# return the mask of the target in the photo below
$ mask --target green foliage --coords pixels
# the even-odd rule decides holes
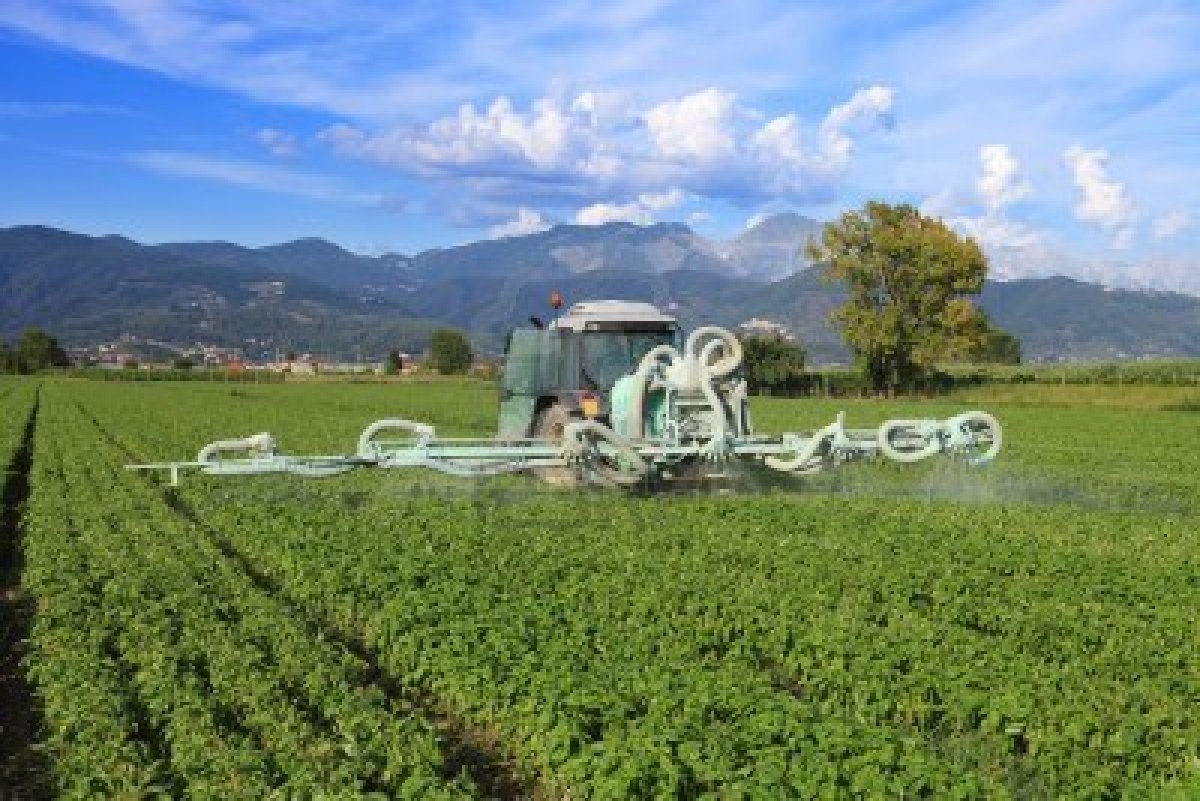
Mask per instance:
[[[19,362],[26,369],[30,371],[36,371],[54,367],[64,367],[70,365],[70,360],[56,338],[37,328],[29,328],[23,332],[17,342],[16,349]]]
[[[796,384],[803,379],[804,371],[805,352],[801,346],[778,337],[751,336],[742,339],[744,355],[744,365],[748,387],[751,392],[758,392],[785,389]]]
[[[968,360],[980,364],[993,364],[1016,365],[1020,364],[1022,354],[1020,341],[1010,333],[990,327],[982,335],[978,346],[968,352]]]
[[[317,631],[283,599],[265,593],[243,567],[223,554],[221,541],[174,510],[160,488],[123,470],[131,421],[106,420],[104,429],[57,385],[44,393],[37,432],[32,498],[26,521],[26,585],[39,599],[30,672],[44,702],[59,791],[63,797],[202,797],[221,798],[312,797],[467,798],[479,796],[469,779],[448,769],[433,722],[410,709],[394,709],[380,686],[364,681],[361,661]]]
[[[962,238],[939,220],[924,216],[912,205],[870,202],[860,211],[849,211],[823,229],[821,242],[810,241],[805,255],[824,266],[826,279],[843,283],[849,296],[833,316],[877,392],[911,387],[940,361],[968,353],[977,348],[985,329],[985,319],[968,297],[982,291],[988,262],[975,240]]]
[[[4,342],[0,340],[0,374],[15,374],[22,373],[26,371],[17,351]]]
[[[444,375],[465,373],[470,366],[472,356],[469,341],[463,333],[457,330],[442,328],[433,332],[430,343],[430,365],[438,372]]]
[[[539,780],[532,797],[612,798],[1013,797],[1187,797],[1197,781],[1200,667],[1194,659],[1200,459],[1182,413],[1012,406],[994,410],[1014,434],[990,471],[849,464],[826,492],[818,477],[805,478],[806,492],[704,498],[542,493],[525,477],[472,485],[419,473],[366,471],[307,484],[296,477],[188,477],[177,492],[122,469],[122,464],[191,453],[203,441],[269,429],[297,453],[339,453],[368,420],[395,415],[432,422],[448,435],[486,435],[495,429],[494,389],[482,383],[272,386],[86,384],[46,378],[42,384],[26,542],[26,585],[39,604],[29,668],[44,707],[62,797],[476,797],[490,795],[459,772],[450,740],[473,743],[475,757]],[[945,402],[793,401],[755,397],[751,413],[762,430],[811,430],[845,407],[852,427],[887,418],[941,416],[960,409]],[[32,384],[0,379],[0,421],[23,420],[33,400]]]
[[[403,367],[402,358],[398,350],[392,349],[388,354],[384,362],[383,371],[385,375],[396,375],[400,373]]]
[[[172,369],[180,371],[190,371],[195,365],[193,360],[187,357],[178,357],[172,361]]]

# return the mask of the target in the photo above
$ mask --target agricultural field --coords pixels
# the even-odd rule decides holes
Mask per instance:
[[[1119,387],[1046,387],[1029,396],[1012,387],[928,401],[754,399],[751,409],[760,430],[814,429],[845,408],[851,426],[986,407],[1004,423],[1006,444],[997,463],[980,472],[946,460],[912,466],[858,464],[815,478],[757,483],[750,475],[736,494],[635,497],[611,492],[558,492],[520,476],[472,482],[427,474],[369,470],[321,480],[187,476],[176,490],[160,476],[126,472],[125,463],[187,458],[209,440],[271,430],[292,453],[348,452],[364,424],[387,415],[430,421],[446,434],[489,434],[495,427],[496,389],[483,383],[324,385],[123,384],[48,379],[0,381],[0,456],[12,469],[5,538],[23,545],[5,552],[6,568],[35,612],[22,650],[30,710],[40,716],[45,794],[52,797],[339,798],[1113,798],[1200,797],[1200,420],[1194,391],[1140,387],[1128,402]]]

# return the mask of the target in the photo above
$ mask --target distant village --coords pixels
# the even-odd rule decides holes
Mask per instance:
[[[226,347],[200,343],[184,345],[131,334],[124,334],[114,340],[91,345],[70,347],[67,352],[73,363],[79,366],[110,370],[217,369],[233,372],[253,370],[298,375],[329,374],[383,374],[394,372],[409,374],[421,371],[425,354],[398,351],[391,355],[399,362],[389,369],[388,356],[373,354],[351,361],[335,359],[321,354],[263,347],[262,343],[251,340],[243,347]],[[776,338],[788,342],[796,342],[796,337],[785,325],[765,319],[751,318],[738,325],[737,329],[744,336]],[[496,359],[484,355],[476,355],[474,370],[493,369]]]
[[[382,374],[386,372],[387,358],[382,356],[365,357],[355,361],[336,360],[316,353],[283,350],[265,351],[257,343],[251,342],[245,347],[225,347],[199,343],[186,346],[125,333],[115,340],[87,346],[69,347],[67,352],[73,362],[80,366],[112,370],[137,369],[150,370],[173,369],[218,369],[234,372],[254,370],[302,375],[322,373],[335,374]],[[394,355],[400,363],[395,368],[400,372],[417,372],[424,356],[398,351]]]

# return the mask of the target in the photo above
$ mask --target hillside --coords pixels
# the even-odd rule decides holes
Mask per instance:
[[[767,218],[727,243],[704,239],[681,224],[558,226],[537,234],[478,242],[411,255],[362,256],[315,238],[255,249],[218,241],[147,246],[119,237],[91,237],[34,225],[0,230],[0,336],[10,337],[29,324],[50,328],[72,343],[96,342],[129,333],[175,342],[311,350],[335,354],[379,353],[388,348],[420,349],[435,326],[449,324],[468,330],[482,349],[497,350],[507,330],[534,315],[546,316],[552,290],[570,300],[611,297],[650,301],[675,313],[686,327],[710,322],[731,327],[756,316],[789,326],[817,362],[845,360],[847,351],[827,321],[840,296],[799,258],[803,243],[820,229],[813,220],[787,213]],[[1179,294],[1110,289],[1065,277],[988,282],[980,301],[995,322],[1021,338],[1027,358],[1042,360],[1200,355],[1200,299]]]
[[[419,348],[427,338],[432,323],[403,320],[395,307],[351,296],[331,286],[251,265],[236,257],[242,247],[220,244],[211,249],[235,255],[225,263],[196,260],[170,248],[145,246],[120,237],[90,237],[45,227],[27,226],[0,230],[0,336],[11,337],[28,325],[51,329],[69,343],[80,344],[109,340],[126,333],[183,344],[197,342],[226,346],[354,352],[356,347],[385,348],[403,342]]]

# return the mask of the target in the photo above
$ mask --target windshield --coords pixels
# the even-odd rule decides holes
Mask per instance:
[[[620,377],[633,371],[646,353],[656,346],[664,344],[675,345],[675,333],[672,329],[650,332],[586,332],[581,338],[581,371],[585,388],[601,391],[608,391]]]

